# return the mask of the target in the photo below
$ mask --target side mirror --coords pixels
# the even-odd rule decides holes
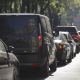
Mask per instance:
[[[57,29],[55,29],[55,37],[59,36],[59,30]]]
[[[7,52],[12,53],[16,52],[15,51],[15,48],[11,46],[8,46],[8,48]]]

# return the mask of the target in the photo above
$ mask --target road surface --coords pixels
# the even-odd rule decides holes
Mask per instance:
[[[54,72],[53,73],[49,72],[49,77],[43,77],[41,74],[41,73],[33,71],[34,72],[21,71],[20,74],[20,80],[80,80],[80,54],[79,52],[76,56],[76,57],[73,58],[71,63],[67,63],[65,66],[63,65],[58,62],[57,70]]]

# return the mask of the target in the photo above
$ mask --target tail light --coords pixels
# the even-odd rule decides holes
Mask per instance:
[[[57,49],[62,49],[62,45],[57,45],[57,47],[56,45]]]
[[[76,39],[77,38],[80,36],[76,35]]]
[[[39,34],[38,39],[39,47],[39,51],[42,47],[42,33],[41,28],[41,24],[39,22]]]

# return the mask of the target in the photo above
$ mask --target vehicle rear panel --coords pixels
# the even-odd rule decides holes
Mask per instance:
[[[19,60],[20,63],[35,63],[39,61],[39,57],[38,50],[39,46],[38,48],[38,30],[37,25],[38,27],[37,20],[37,16],[35,15],[7,15],[9,16],[5,15],[0,15],[0,27],[1,25],[0,34],[1,32],[0,37],[8,46],[14,46],[15,48],[15,54]]]

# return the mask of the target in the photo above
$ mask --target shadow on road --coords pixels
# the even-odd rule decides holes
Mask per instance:
[[[20,73],[20,80],[44,80],[48,77],[44,77],[42,73],[43,72],[33,71],[21,70]],[[50,71],[49,72],[49,76],[53,76],[55,75],[51,75],[54,73]]]
[[[21,70],[20,73],[20,80],[44,80],[46,78],[44,77],[43,77],[41,73],[37,71],[33,71]]]

